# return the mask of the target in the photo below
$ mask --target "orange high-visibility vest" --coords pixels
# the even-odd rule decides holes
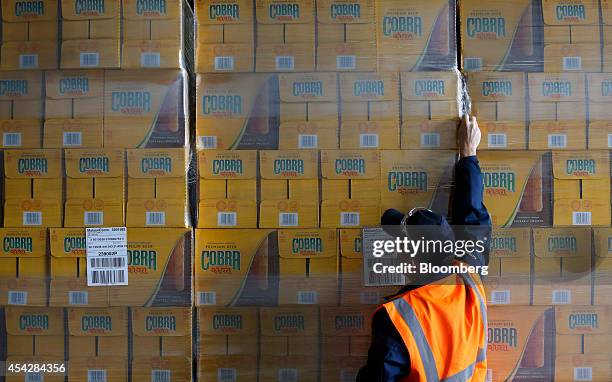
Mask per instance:
[[[484,290],[478,276],[461,274],[449,276],[437,282],[411,290],[383,305],[395,327],[400,334],[410,356],[411,373],[400,381],[421,382],[484,382],[486,378],[487,314]]]

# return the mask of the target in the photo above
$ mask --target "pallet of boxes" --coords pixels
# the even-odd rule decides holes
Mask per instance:
[[[187,173],[189,146],[185,95],[188,86],[183,52],[191,43],[183,38],[183,23],[191,9],[181,0],[152,1],[118,0],[86,1],[74,0],[8,1],[2,1],[2,39],[0,67],[0,127],[2,154],[2,216],[0,266],[0,358],[4,367],[0,379],[7,382],[26,381],[112,382],[129,381],[192,381],[192,236],[187,199]],[[105,239],[118,242],[115,253],[95,250]]]

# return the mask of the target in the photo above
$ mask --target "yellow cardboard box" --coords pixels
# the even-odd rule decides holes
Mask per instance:
[[[556,331],[557,355],[566,354],[603,354],[607,353],[606,349],[612,336],[610,321],[611,311],[609,306],[557,306],[555,310]]]
[[[105,307],[109,305],[108,296],[108,288],[103,286],[87,287],[87,278],[86,237],[84,228],[50,228],[50,287],[49,306],[82,306]]]
[[[198,228],[257,228],[257,169],[258,159],[256,150],[237,150],[233,151],[201,150],[198,154],[198,165],[200,177],[199,186],[199,195]]]
[[[525,73],[501,72],[484,72],[480,73],[471,73],[468,77],[468,85],[472,103],[472,112],[478,119],[479,125],[482,131],[482,147],[489,149],[499,149],[522,150],[527,149],[527,138],[526,77]]]
[[[487,302],[492,305],[529,305],[530,301],[531,263],[531,230],[527,227],[522,228],[494,228],[491,240],[489,267],[489,272],[484,281]]]
[[[12,41],[3,43],[0,52],[2,57],[0,66],[3,71],[24,70],[49,70],[58,68],[58,50],[56,44],[45,41]]]
[[[273,76],[256,74],[201,74],[197,76],[196,99],[196,131],[198,148],[207,149],[276,149],[278,144],[278,129],[271,121],[270,116],[273,115],[274,105],[273,89],[277,83]]]
[[[549,305],[568,304],[587,305],[591,303],[591,231],[587,228],[570,227],[572,228],[533,228],[534,250],[534,282],[533,305]]]
[[[4,227],[33,226],[62,226],[63,179],[61,151],[56,149],[31,149],[29,150],[7,150],[4,154],[4,191],[5,195],[4,206]]]
[[[234,355],[245,355],[256,357],[258,353],[258,329],[259,313],[257,308],[250,307],[246,308],[198,308],[198,330],[199,336],[198,355],[205,355],[226,356],[230,357]]]
[[[401,73],[402,107],[401,147],[412,149],[450,149],[455,148],[456,129],[459,123],[458,78],[455,72],[415,72],[415,73]]]
[[[2,42],[17,41],[48,41],[49,44],[53,44],[57,38],[58,28],[58,0],[26,1],[10,0],[2,3]]]
[[[585,93],[585,75],[576,73],[530,73],[528,77],[530,105],[529,126],[529,149],[541,150],[548,149],[562,149],[577,150],[586,148],[586,116]]]
[[[283,122],[291,121],[338,120],[338,83],[337,74],[333,73],[302,73],[298,74],[279,74],[280,108],[281,131]]]
[[[194,232],[196,236],[195,255],[195,278],[196,306],[213,305],[225,306],[270,304],[275,302],[277,291],[272,282],[274,269],[272,260],[276,255],[278,246],[276,232],[272,230],[250,230],[198,229]]]
[[[105,77],[104,118],[104,147],[135,147],[139,148],[154,147],[184,147],[186,140],[183,97],[183,74],[177,70],[161,70],[151,70],[143,71],[133,70],[107,71]]]
[[[231,72],[243,72],[248,73],[254,70],[255,51],[252,43],[247,44],[239,43],[209,43],[198,45],[196,51],[196,70],[200,73]]]
[[[415,207],[426,207],[434,210],[438,213],[445,214],[448,206],[448,189],[447,185],[451,179],[456,157],[456,153],[450,151],[404,150],[387,150],[382,152],[381,159],[381,174],[379,187],[381,194],[381,212],[391,207],[405,212]]]
[[[288,42],[286,43],[307,42],[314,43],[314,37],[315,27],[314,23],[315,15],[315,2],[312,0],[301,0],[293,2],[286,2],[282,0],[258,0],[256,3],[256,11],[257,21],[260,27],[258,30],[258,41],[265,44],[269,43]]]
[[[42,73],[38,73],[21,71],[22,72],[0,72],[0,119],[0,129],[2,133],[2,139],[0,143],[2,148],[41,148],[42,122],[44,114],[43,107],[43,80]]]
[[[121,226],[125,224],[125,151],[118,149],[65,149],[66,184],[65,189],[66,194],[64,223],[64,227],[99,226]]]
[[[282,123],[279,133],[279,149],[283,150],[294,149],[334,149],[338,147],[338,120],[317,120],[315,121],[287,121]]]
[[[393,121],[343,121],[340,130],[340,149],[400,149],[399,140],[400,137],[399,120]]]
[[[69,308],[67,311],[69,352],[67,358],[71,360],[88,357],[128,357],[128,312],[127,308]],[[122,369],[117,365],[113,365],[113,368]]]
[[[464,70],[471,71],[524,70],[528,66],[537,67],[540,63],[537,59],[537,24],[535,10],[539,8],[533,0],[521,0],[512,2],[467,0],[461,2],[459,7],[460,13],[462,66]]]
[[[612,293],[612,229],[608,228],[594,228],[594,252],[595,250],[593,277],[594,284],[593,295],[594,305],[605,305]]]
[[[317,71],[373,71],[377,70],[377,53],[375,41],[358,41],[356,42],[319,43],[317,47]],[[373,36],[374,28],[374,24],[370,24],[370,31],[366,31],[365,36]]]
[[[612,379],[612,367],[609,365],[611,360],[609,354],[603,353],[604,354],[574,355],[561,355],[556,357],[555,364],[555,380],[572,380],[589,379],[595,381]]]
[[[366,121],[389,121],[394,122],[397,127],[399,123],[399,74],[396,72],[386,72],[384,73],[348,73],[340,75],[341,101],[341,112],[343,124],[343,129],[354,125],[355,121],[363,122]]]
[[[198,357],[198,380],[213,380],[221,378],[225,378],[229,380],[238,380],[246,382],[258,382],[258,361],[257,356],[245,355],[224,355],[220,356],[202,356]]]
[[[127,380],[128,376],[128,357],[121,355],[114,355],[108,356],[85,356],[71,357],[67,363],[68,377],[68,382],[76,382],[90,380],[101,379],[110,382],[122,382]]]
[[[554,202],[553,225],[558,226],[581,225],[599,225],[608,226],[610,222],[610,159],[608,151],[566,151],[564,152],[553,152]]]
[[[305,43],[289,43],[261,44],[257,46],[256,53],[256,64],[255,71],[260,73],[277,72],[311,72],[315,70],[315,47],[313,42]]]
[[[131,376],[132,380],[150,381],[162,380],[170,378],[171,381],[188,382],[192,382],[192,364],[191,357],[179,357],[170,356],[166,357],[134,357],[132,361]]]
[[[552,186],[552,175],[550,155],[541,152],[529,151],[504,152],[490,151],[481,151],[478,156],[483,174],[484,186],[484,202],[488,209],[494,226],[504,227],[519,226],[552,226],[552,201],[550,197]]]
[[[40,377],[44,378],[44,381],[51,382],[60,382],[65,381],[65,372],[58,372],[54,373],[30,373],[22,372],[16,373],[7,372],[5,379],[6,382],[19,382],[24,381],[25,378],[33,378]],[[59,369],[61,364],[65,364],[64,357],[34,356],[10,356],[6,359],[7,364],[52,364],[50,365],[56,364]]]
[[[589,124],[588,125],[588,149],[607,149],[612,148],[612,116],[612,112],[608,106],[608,102],[612,97],[612,75],[605,73],[591,73],[587,75]]]
[[[187,227],[189,223],[187,200],[187,165],[186,161],[187,151],[181,147],[173,149],[127,149],[127,158],[128,177],[127,184],[127,210],[126,225],[133,227],[155,226],[172,227]]]
[[[192,311],[190,307],[179,308],[175,307],[169,308],[157,307],[155,308],[133,308],[131,312],[132,324],[132,354],[135,359],[150,363],[157,360],[171,361],[182,358],[187,364],[191,363],[192,348],[191,325]],[[134,362],[136,366],[141,362]],[[170,374],[175,374],[176,369]],[[183,369],[183,373],[188,371]]]
[[[278,303],[282,305],[291,304],[336,305],[337,301],[339,263],[337,251],[337,231],[333,229],[288,230],[284,229],[278,231],[279,267],[279,298]]]
[[[42,356],[57,357],[57,359],[64,359],[64,313],[62,309],[52,308],[42,308],[6,307],[5,313],[6,331],[7,335],[6,340],[6,351],[8,356]]]

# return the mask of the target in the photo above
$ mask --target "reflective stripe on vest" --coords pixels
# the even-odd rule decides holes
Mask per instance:
[[[482,320],[484,327],[484,342],[478,350],[475,360],[464,369],[453,375],[440,380],[434,356],[430,346],[419,321],[412,307],[407,301],[400,297],[392,302],[396,310],[401,316],[411,332],[414,341],[419,352],[419,356],[422,363],[427,382],[461,382],[468,381],[472,376],[477,364],[486,360],[487,332],[487,314],[485,301],[476,284],[472,278],[463,274],[459,275],[467,286],[474,292],[478,299]]]

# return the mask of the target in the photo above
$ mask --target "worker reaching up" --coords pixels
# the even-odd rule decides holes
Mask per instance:
[[[369,350],[367,363],[359,372],[356,382],[385,382],[398,381],[431,382],[461,382],[465,381],[484,382],[486,377],[487,311],[485,296],[480,277],[477,273],[446,274],[426,275],[404,287],[377,310],[372,321],[373,341]],[[444,217],[424,208],[415,208],[405,215],[397,210],[387,210],[381,219],[383,226],[400,227],[407,237],[411,237],[410,232],[419,232],[426,229],[428,238],[446,240],[467,239],[480,239],[488,243],[491,221],[483,200],[483,180],[476,153],[482,135],[475,117],[465,116],[457,133],[457,140],[460,156],[455,168],[454,179],[455,184],[451,207],[451,226]],[[488,266],[488,244],[481,253],[474,251],[463,256],[435,254],[415,261],[428,261],[440,265],[456,264],[462,262],[475,266]]]

